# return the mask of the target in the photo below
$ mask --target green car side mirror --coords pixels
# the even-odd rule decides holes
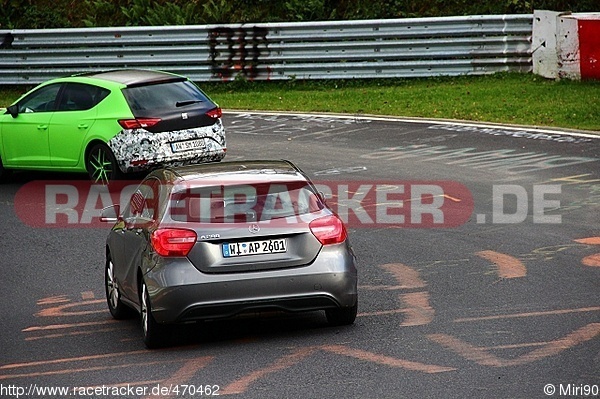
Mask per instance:
[[[17,117],[19,113],[18,111],[18,107],[15,103],[15,105],[10,105],[12,106],[7,107],[7,112],[14,118],[16,118]]]

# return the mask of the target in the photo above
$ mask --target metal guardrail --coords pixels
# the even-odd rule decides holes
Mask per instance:
[[[469,74],[476,75],[507,71],[532,71],[531,49],[533,14],[404,19],[312,22],[180,26],[21,30],[0,31],[0,84],[37,84],[50,78],[84,72],[129,67],[165,70],[186,75],[196,81],[228,81],[240,77],[256,80],[420,77]]]

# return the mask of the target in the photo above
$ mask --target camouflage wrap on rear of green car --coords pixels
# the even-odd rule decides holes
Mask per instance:
[[[144,129],[124,129],[107,143],[113,153],[122,172],[126,173],[142,171],[152,169],[160,165],[168,165],[179,166],[207,162],[219,161],[224,158],[226,151],[226,141],[224,129],[220,119],[214,125],[177,131],[153,133]],[[189,141],[199,139],[204,140],[204,147],[176,152],[173,149],[173,143]]]

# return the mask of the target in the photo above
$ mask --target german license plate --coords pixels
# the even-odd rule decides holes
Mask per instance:
[[[222,244],[222,252],[224,257],[233,257],[251,255],[282,253],[287,252],[287,243],[286,239],[273,239],[271,240],[251,241],[247,242],[225,243]]]
[[[174,142],[171,143],[171,147],[173,152],[180,152],[205,148],[205,144],[204,139],[197,139],[193,140]]]

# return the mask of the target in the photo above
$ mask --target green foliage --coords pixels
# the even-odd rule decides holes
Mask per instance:
[[[33,28],[58,28],[68,26],[69,22],[64,15],[56,12],[52,9],[38,7],[34,5],[24,10],[23,17]]]
[[[121,12],[121,6],[118,2],[107,0],[84,0],[85,8],[87,11],[85,16],[82,21],[85,27],[115,26],[125,25],[125,18]]]
[[[18,19],[18,7],[22,3],[18,0],[2,0],[0,3],[0,29],[12,29],[16,28],[15,23]]]
[[[133,0],[129,5],[121,7],[121,13],[125,16],[127,21],[126,25],[139,26],[181,25],[196,24],[201,22],[198,16],[200,7],[196,1],[190,1],[179,4],[175,2],[161,2],[149,0]]]
[[[22,28],[81,27],[167,25],[212,24],[266,22],[286,22],[330,20],[383,19],[389,18],[426,17],[492,14],[518,14],[531,13],[537,9],[579,12],[600,12],[599,0],[429,0],[284,0],[277,1],[268,0],[0,0],[0,29]]]
[[[58,7],[53,7],[45,1],[37,1],[29,0],[23,1],[7,0],[3,0],[0,6],[0,24],[2,28],[16,29],[25,28],[39,29],[48,28],[70,27],[71,23],[69,20],[70,15],[65,10]]]
[[[226,23],[230,22],[229,17],[233,14],[234,8],[230,1],[224,0],[208,0],[203,3],[203,22],[207,24],[215,23]]]
[[[324,0],[289,0],[284,2],[284,9],[285,15],[287,15],[289,20],[298,21],[310,21],[327,19]]]

